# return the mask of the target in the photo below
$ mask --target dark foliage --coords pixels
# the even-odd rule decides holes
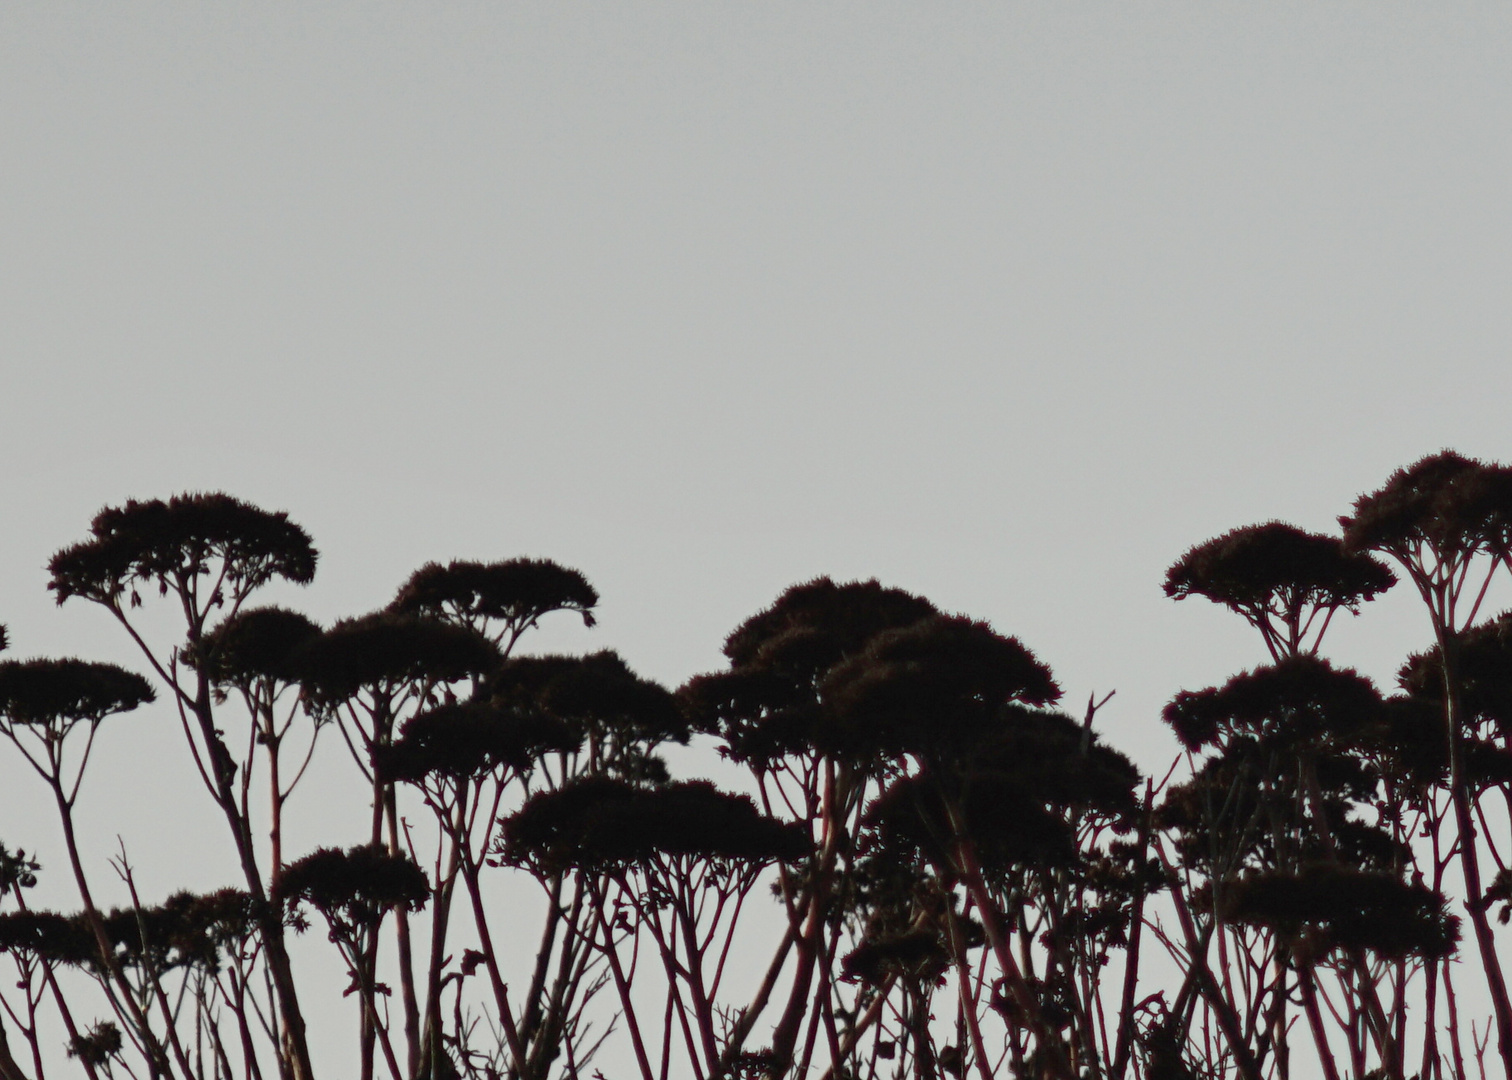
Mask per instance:
[[[514,710],[483,702],[467,702],[440,706],[415,715],[403,725],[399,738],[392,746],[375,748],[376,762],[381,776],[390,781],[420,783],[432,775],[458,780],[482,776],[504,768],[527,772],[541,755],[551,752],[570,752],[578,748],[582,737],[564,721],[537,711]]]
[[[1125,755],[1100,744],[1092,733],[1063,714],[1009,703],[959,758],[936,764],[913,777],[893,782],[868,810],[864,823],[876,831],[883,847],[909,857],[916,853],[941,866],[954,863],[954,831],[949,822],[949,805],[954,804],[962,817],[963,833],[975,843],[977,856],[985,868],[1006,872],[1017,867],[1067,865],[1075,850],[1070,816],[1091,811],[1123,824],[1136,809],[1135,789],[1141,773]]]
[[[557,611],[578,611],[587,627],[596,624],[592,612],[600,597],[581,573],[548,560],[519,558],[500,562],[453,561],[444,566],[429,562],[413,574],[390,605],[391,612],[464,620],[499,620],[516,630],[528,627],[547,614]]]
[[[811,753],[824,744],[819,730],[825,717],[818,698],[818,684],[832,667],[861,650],[877,633],[910,625],[938,614],[937,608],[921,597],[871,581],[837,584],[824,577],[787,589],[771,607],[746,621],[727,638],[724,651],[732,663],[728,671],[694,677],[678,693],[694,728],[723,737],[726,755],[762,768],[786,756]]]
[[[1174,1035],[1166,1023],[1152,1026],[1141,1035],[1140,1042],[1145,1058],[1145,1075],[1148,1080],[1209,1080],[1206,1071],[1194,1066],[1185,1055],[1179,1039]]]
[[[1500,738],[1512,737],[1512,611],[1465,631],[1459,638],[1457,659],[1460,699],[1469,720],[1490,722]],[[1410,657],[1398,673],[1399,684],[1410,696],[1441,704],[1444,693],[1443,663],[1439,650],[1434,648]]]
[[[1420,541],[1444,558],[1457,558],[1481,549],[1502,553],[1512,532],[1512,468],[1476,461],[1447,449],[1394,472],[1382,488],[1355,499],[1353,515],[1340,518],[1346,545],[1352,551],[1375,550],[1405,554]]]
[[[1188,750],[1189,775],[1150,782],[1094,732],[1095,697],[1083,721],[1054,710],[1062,692],[1049,668],[1017,639],[877,581],[797,584],[725,639],[726,670],[693,678],[676,694],[634,674],[618,655],[511,657],[521,634],[555,611],[574,612],[590,627],[599,596],[583,574],[546,560],[431,563],[414,572],[385,609],[327,629],[283,607],[248,607],[251,590],[276,578],[311,581],[317,554],[299,526],[224,495],[190,495],[102,510],[86,540],[53,556],[51,591],[106,603],[123,621],[151,585],[188,619],[188,640],[163,652],[136,638],[176,689],[180,717],[232,828],[250,892],[180,893],[157,905],[85,915],[23,910],[0,915],[0,944],[23,980],[5,1008],[40,1071],[50,998],[103,987],[115,1024],[80,1011],[68,1053],[102,1074],[249,1070],[311,1076],[301,982],[285,944],[321,913],[361,998],[360,1071],[424,1076],[589,1074],[628,1037],[643,1074],[724,1076],[1010,1073],[1048,1080],[1190,1080],[1228,1073],[1246,1080],[1311,1072],[1307,1035],[1332,1075],[1409,1075],[1426,1030],[1446,1032],[1439,1053],[1458,1062],[1450,967],[1461,929],[1442,892],[1421,886],[1490,851],[1500,871],[1467,907],[1488,977],[1497,960],[1486,911],[1512,921],[1512,881],[1492,832],[1512,782],[1512,612],[1474,629],[1467,556],[1489,574],[1512,566],[1512,470],[1446,452],[1417,462],[1356,503],[1342,540],[1271,520],[1194,545],[1165,574],[1168,597],[1206,596],[1260,628],[1273,663],[1171,701],[1163,717]],[[318,730],[334,719],[372,789],[371,845],[321,849],[283,866],[287,780],[280,740],[302,717]],[[72,660],[0,664],[0,734],[48,739],[49,762],[69,729],[153,700],[148,683],[118,668]],[[1360,674],[1314,658],[1330,620],[1391,588],[1396,575],[1369,552],[1390,555],[1429,601],[1449,663],[1432,650],[1410,659],[1389,702]],[[698,781],[673,783],[657,748],[697,732],[752,772],[763,802]],[[489,866],[525,869],[549,895],[532,927],[485,893],[478,842]],[[19,908],[38,865],[0,845],[0,898]],[[268,746],[265,791],[222,745],[228,729]],[[1463,706],[1463,729],[1445,731],[1446,697]],[[770,925],[771,960],[743,952]],[[1424,1004],[1428,1027],[1406,1032],[1399,1019]],[[1500,1009],[1498,1049],[1512,1044],[1512,1011]],[[39,962],[73,968],[51,987]],[[57,800],[73,846],[71,800]],[[16,1072],[0,1034],[0,1072]],[[270,835],[271,873],[256,866]]]
[[[130,501],[123,507],[102,509],[91,524],[92,539],[57,552],[50,562],[51,588],[59,604],[73,595],[111,604],[126,590],[141,582],[184,583],[208,572],[216,559],[225,562],[225,586],[242,593],[277,577],[305,585],[313,578],[317,554],[307,533],[281,512],[270,513],[221,493],[175,495],[171,500]]]
[[[412,911],[422,909],[430,895],[429,883],[423,871],[408,857],[391,854],[380,846],[360,845],[346,850],[321,848],[288,866],[280,878],[273,898],[290,905],[305,901],[324,914],[334,927],[347,931],[375,928],[388,910],[401,906]]]
[[[85,1032],[71,1038],[67,1052],[69,1056],[96,1067],[107,1066],[111,1059],[119,1055],[123,1046],[122,1034],[118,1026],[109,1021],[101,1021]]]
[[[848,980],[860,981],[872,986],[878,986],[890,975],[897,975],[923,983],[932,983],[941,978],[947,969],[951,959],[948,944],[942,935],[933,927],[921,927],[886,936],[869,937],[842,959],[842,975]]]
[[[972,777],[953,801],[963,823],[959,835],[951,823],[951,808],[935,775],[927,773],[894,781],[869,807],[862,824],[874,835],[877,849],[897,859],[922,859],[937,867],[960,870],[956,842],[969,836],[984,870],[1000,875],[1025,868],[1068,867],[1075,859],[1075,833],[1066,820],[1046,807],[1036,794],[1013,783],[1009,778],[987,774]]]
[[[480,695],[499,707],[537,713],[563,722],[584,738],[613,733],[625,740],[635,740],[653,744],[669,741],[685,743],[691,731],[672,693],[658,683],[636,675],[614,651],[605,650],[583,657],[561,656],[517,657],[506,661],[488,678]]]
[[[662,857],[682,857],[763,865],[774,861],[794,862],[808,856],[812,845],[804,827],[779,822],[760,813],[748,797],[720,791],[705,780],[651,787],[605,777],[588,777],[554,791],[537,793],[503,823],[502,855],[507,862],[551,872],[579,868],[605,872],[651,863]]]
[[[37,879],[36,874],[41,865],[34,858],[29,858],[24,850],[10,851],[4,844],[0,842],[0,897],[17,889],[35,887]]]
[[[814,734],[821,714],[813,685],[794,681],[772,670],[744,669],[696,676],[679,688],[678,697],[694,729],[722,737],[722,753],[733,759],[762,769],[786,756],[813,752]]]
[[[1236,529],[1191,548],[1168,570],[1164,586],[1166,595],[1178,600],[1197,594],[1252,618],[1265,610],[1297,614],[1307,606],[1354,609],[1390,588],[1397,579],[1388,567],[1366,554],[1346,552],[1338,538],[1307,532],[1285,523],[1275,521]]]
[[[971,744],[962,772],[969,784],[974,777],[992,777],[995,783],[1010,783],[1047,805],[1079,812],[1095,811],[1118,819],[1135,811],[1135,789],[1141,779],[1140,771],[1126,755],[1101,743],[1095,734],[1063,713],[1052,710],[1030,709],[1012,702],[1001,709],[996,721],[978,742]]]
[[[361,692],[390,690],[409,683],[442,684],[485,675],[500,664],[498,648],[478,632],[434,619],[380,612],[339,622],[302,648],[299,663],[301,684],[313,705],[328,707],[341,704]]]
[[[790,587],[767,609],[750,618],[728,636],[723,649],[733,668],[761,667],[792,675],[814,678],[863,645],[879,631],[908,625],[939,612],[928,600],[901,590],[883,587],[875,580],[837,584],[827,577]]]
[[[304,615],[279,607],[261,607],[242,610],[223,621],[188,650],[186,657],[195,668],[204,672],[215,685],[245,687],[262,678],[285,684],[300,680],[304,652],[321,634],[320,627]]]
[[[1385,700],[1379,724],[1361,735],[1359,746],[1361,751],[1380,761],[1382,773],[1409,785],[1416,785],[1424,789],[1443,782],[1448,776],[1448,750],[1445,734],[1442,708],[1430,699],[1409,695],[1394,695]]]
[[[731,1067],[730,1074],[732,1080],[764,1080],[780,1070],[782,1066],[778,1057],[772,1050],[764,1050],[743,1052],[736,1058]]]
[[[1188,749],[1200,749],[1237,734],[1266,736],[1296,748],[1311,744],[1346,744],[1357,734],[1382,721],[1382,699],[1370,681],[1349,669],[1336,669],[1324,660],[1308,656],[1297,656],[1232,677],[1222,688],[1180,692],[1161,714]]]
[[[0,953],[17,953],[54,963],[81,966],[98,962],[99,953],[94,937],[82,919],[46,911],[27,910],[0,914]]]
[[[1366,949],[1387,960],[1409,957],[1440,958],[1452,955],[1459,937],[1459,920],[1448,913],[1445,898],[1424,886],[1405,883],[1390,875],[1319,863],[1295,873],[1273,872],[1245,877],[1228,890],[1225,915],[1233,921],[1268,927],[1310,951],[1314,959],[1321,959],[1331,949]]]
[[[97,723],[107,715],[132,710],[155,699],[154,690],[144,679],[115,665],[71,659],[0,662],[0,712],[9,722],[44,727],[67,727],[78,722]]]
[[[218,969],[223,954],[250,939],[257,925],[253,899],[242,890],[227,888],[206,894],[176,893],[160,905],[139,909],[116,909],[104,916],[105,932],[122,966],[145,967],[157,973],[180,967],[195,967],[212,972]],[[88,934],[88,924],[81,915],[72,917],[81,933]]]
[[[987,624],[958,617],[935,616],[903,628],[877,633],[862,651],[830,671],[819,688],[825,710],[814,740],[825,752],[845,756],[933,754],[971,747],[1002,723],[1005,708],[1012,703],[1046,705],[1058,699],[1061,693],[1048,670],[1018,640],[997,634]]]

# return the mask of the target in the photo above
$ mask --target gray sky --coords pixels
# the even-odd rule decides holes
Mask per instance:
[[[718,664],[722,636],[790,584],[817,574],[881,578],[1016,633],[1056,670],[1075,710],[1091,690],[1119,690],[1101,726],[1150,769],[1174,753],[1157,711],[1177,688],[1204,686],[1262,658],[1260,642],[1231,615],[1161,597],[1163,569],[1190,544],[1272,516],[1321,529],[1397,466],[1442,447],[1507,460],[1512,314],[1512,7],[1486,4],[421,4],[89,5],[53,1],[0,7],[0,558],[0,609],[16,651],[132,659],[95,609],[51,606],[42,565],[106,503],[214,488],[293,513],[325,553],[315,586],[291,599],[322,620],[373,608],[426,559],[544,555],[583,569],[605,595],[600,630],[559,626],[540,647],[617,647],[640,670],[672,684]],[[145,849],[171,828],[189,852],[199,834],[162,794],[186,758],[164,715],[109,734],[105,748],[136,782],[133,810],[108,822]],[[1398,594],[1332,634],[1335,655],[1384,677],[1427,633],[1412,598]],[[52,841],[20,783],[0,785],[0,837],[13,845]],[[141,858],[166,882],[189,873],[164,850]]]

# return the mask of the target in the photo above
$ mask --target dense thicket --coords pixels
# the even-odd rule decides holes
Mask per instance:
[[[0,848],[0,1080],[73,1074],[190,1080],[518,1078],[935,1078],[1341,1080],[1512,1080],[1512,1009],[1500,952],[1512,906],[1512,618],[1485,611],[1487,592],[1512,566],[1512,470],[1443,452],[1395,473],[1325,536],[1271,521],[1196,545],[1169,568],[1167,595],[1220,603],[1260,632],[1255,666],[1214,687],[1179,692],[1162,713],[1184,752],[1164,777],[1145,777],[1095,729],[1099,701],[1071,716],[1050,668],[1017,638],[878,582],[796,584],[728,635],[725,667],[670,690],[635,674],[617,655],[533,656],[518,647],[543,620],[571,614],[592,627],[598,595],[582,573],[540,559],[424,565],[383,609],[322,627],[299,613],[254,602],[267,583],[311,581],[318,554],[298,524],[222,494],[109,507],[49,564],[56,600],[97,604],[140,649],[145,675],[73,658],[0,661],[0,733],[35,778],[61,829],[60,859]],[[74,818],[99,726],[151,702],[180,727],[203,790],[159,793],[221,820],[239,879],[208,895],[141,896],[124,855],[102,870],[81,856]],[[1388,693],[1323,654],[1328,627],[1402,580],[1423,599],[1425,644]],[[285,851],[286,820],[318,742],[335,740],[348,757],[368,809],[362,831],[313,851]],[[672,777],[663,752],[697,738],[727,758],[726,785]],[[317,997],[302,934],[321,935],[348,982],[344,999]],[[38,910],[28,896],[57,860],[77,892],[74,910]],[[130,903],[106,908],[93,890],[102,873],[125,884]],[[139,608],[171,611],[179,630],[163,638]],[[44,831],[36,819],[6,823],[35,849]]]

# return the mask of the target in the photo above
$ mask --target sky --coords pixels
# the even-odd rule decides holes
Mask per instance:
[[[1090,693],[1118,692],[1097,718],[1103,737],[1158,775],[1176,754],[1158,711],[1178,689],[1206,686],[1264,659],[1260,639],[1225,611],[1162,596],[1163,572],[1188,547],[1233,527],[1276,518],[1323,531],[1396,468],[1443,447],[1509,461],[1512,322],[1512,8],[1490,4],[550,3],[95,4],[16,1],[0,7],[0,603],[15,656],[73,654],[143,666],[100,610],[50,601],[44,564],[106,504],[221,489],[303,523],[323,553],[314,585],[268,594],[326,621],[379,607],[423,561],[547,556],[586,573],[604,597],[596,630],[559,619],[534,640],[536,650],[618,649],[637,670],[670,685],[719,666],[725,634],[797,581],[878,577],[1017,636],[1053,668],[1076,712]],[[170,796],[190,775],[171,717],[159,710],[106,731],[87,840],[102,859],[122,836],[152,883],[215,885],[196,853],[220,834]],[[1384,682],[1429,633],[1415,599],[1399,591],[1331,631],[1330,652]],[[24,775],[0,763],[0,840],[51,852],[53,826]],[[362,828],[331,800],[309,839],[349,843]],[[718,767],[697,748],[678,759],[685,776]],[[317,766],[341,773],[334,740]]]

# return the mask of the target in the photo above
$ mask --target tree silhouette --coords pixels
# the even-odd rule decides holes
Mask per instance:
[[[598,594],[583,573],[540,558],[425,563],[377,611],[325,625],[255,598],[265,584],[312,581],[317,552],[297,524],[223,494],[191,494],[101,510],[86,539],[52,557],[50,590],[106,609],[141,653],[156,680],[82,658],[0,661],[0,737],[51,794],[77,906],[53,911],[29,903],[50,856],[0,845],[0,1080],[81,1072],[92,1080],[314,1080],[306,1014],[332,1033],[333,1003],[314,999],[323,963],[345,970],[355,1023],[339,1073],[366,1080],[588,1080],[628,1071],[644,1080],[996,1080],[1472,1080],[1495,1054],[1512,1077],[1512,1021],[1498,949],[1512,902],[1512,615],[1482,611],[1512,557],[1512,470],[1445,451],[1400,470],[1354,504],[1340,538],[1268,520],[1192,546],[1165,574],[1167,597],[1202,596],[1246,620],[1265,645],[1255,664],[1212,686],[1176,692],[1160,715],[1181,755],[1166,775],[1147,778],[1107,739],[1096,695],[1074,716],[1050,667],[1017,637],[880,582],[815,579],[789,588],[725,638],[725,666],[669,691],[612,653],[532,655],[529,633],[560,613],[594,626]],[[240,880],[225,887],[144,898],[123,844],[109,864],[122,898],[110,899],[78,836],[100,726],[162,698],[129,723],[176,717],[203,788],[224,821]],[[1433,640],[1401,664],[1392,696],[1323,653],[1334,619],[1389,590],[1401,575],[1426,603]],[[358,837],[337,835],[339,815],[291,818],[316,774],[326,800],[349,797],[328,770],[344,768],[370,802]],[[722,757],[721,784],[684,775],[689,744]],[[333,948],[290,955],[289,938],[320,925]],[[1487,1027],[1463,987],[1483,977],[1490,991]],[[288,862],[285,838],[314,832],[314,851]],[[1459,949],[1463,917],[1476,948]]]
[[[256,851],[251,817],[239,796],[234,777],[250,770],[251,761],[235,762],[217,720],[210,673],[183,662],[196,653],[213,613],[235,616],[255,590],[277,578],[305,585],[313,579],[317,555],[308,535],[284,514],[267,512],[221,493],[178,495],[170,500],[130,501],[123,507],[102,509],[90,525],[91,538],[55,554],[49,564],[51,589],[59,605],[76,596],[104,607],[128,633],[170,692],[203,782],[228,823],[249,892],[266,912],[267,885]],[[265,912],[261,924],[263,945],[279,1003],[281,1069],[295,1080],[311,1080],[313,1074],[297,988],[285,945],[282,923]],[[153,588],[182,615],[184,641],[155,647],[133,621],[132,612],[143,604],[141,590]]]
[[[1460,637],[1472,626],[1497,570],[1507,564],[1512,537],[1512,469],[1470,459],[1448,450],[1394,472],[1383,487],[1356,500],[1352,515],[1340,518],[1347,546],[1357,551],[1379,551],[1398,562],[1427,606],[1440,659],[1443,687],[1443,722],[1448,755],[1448,784],[1458,838],[1458,859],[1463,875],[1468,910],[1493,1006],[1499,1052],[1508,1075],[1512,1078],[1512,1002],[1486,913],[1474,803],[1466,767],[1466,720],[1463,714]]]

